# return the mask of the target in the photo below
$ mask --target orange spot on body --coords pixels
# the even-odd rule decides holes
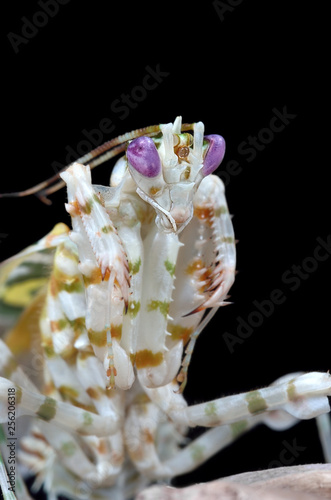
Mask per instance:
[[[108,367],[106,374],[107,372],[107,377],[109,377],[109,379],[112,375],[115,376],[117,375],[117,372],[115,367],[110,367],[109,369]]]
[[[110,274],[111,272],[109,268],[107,268],[105,272],[103,277],[103,281],[108,281],[110,277]]]
[[[44,384],[43,387],[43,393],[46,397],[47,396],[53,397],[56,393],[56,389],[53,383],[51,382],[47,384]]]
[[[150,350],[146,349],[136,352],[136,356],[135,360],[137,369],[139,369],[158,366],[162,363],[163,359],[163,354],[162,352],[158,352],[154,353]]]
[[[86,287],[97,284],[101,283],[102,279],[102,276],[100,268],[96,267],[92,270],[90,276],[87,276],[83,275],[84,283]]]
[[[59,321],[51,320],[50,323],[50,327],[52,332],[56,332],[61,330],[60,329]]]
[[[186,273],[190,275],[195,273],[195,272],[204,268],[205,267],[205,263],[200,258],[196,258],[190,262],[185,271]]]
[[[149,191],[149,192],[151,196],[155,196],[160,190],[162,188],[158,187],[154,187],[152,186]]]
[[[79,216],[81,213],[80,207],[77,200],[75,200],[69,204],[69,209],[71,217]]]
[[[171,339],[174,341],[178,341],[182,339],[185,346],[194,330],[194,328],[192,327],[184,327],[178,324],[169,324],[167,328],[167,329],[171,335]]]
[[[54,298],[57,295],[58,291],[58,284],[56,278],[52,275],[49,282],[49,289],[50,293]]]
[[[106,441],[102,439],[103,440],[99,440],[98,444],[97,449],[100,454],[106,454],[108,451],[108,447]]]
[[[193,275],[196,281],[203,283],[202,284],[199,289],[199,293],[203,293],[209,285],[211,280],[212,270],[211,268],[205,266],[205,264],[203,260],[199,258],[194,258],[189,264],[186,269],[186,274]]]
[[[111,333],[111,337],[113,338],[117,338],[115,339],[120,340],[122,335],[122,324],[116,325],[111,324],[111,329],[110,327]]]
[[[93,399],[97,400],[100,399],[101,395],[100,388],[96,387],[90,387],[86,389],[86,393]]]
[[[149,443],[154,443],[154,437],[150,431],[149,429],[143,429],[142,432],[142,437],[144,441],[144,442]]]
[[[198,206],[194,208],[194,216],[198,218],[200,221],[205,222],[209,225],[211,225],[215,215],[214,210],[214,208],[210,206]]]

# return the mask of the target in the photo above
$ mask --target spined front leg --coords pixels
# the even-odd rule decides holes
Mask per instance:
[[[86,289],[86,326],[90,342],[95,354],[104,365],[108,381],[108,387],[113,388],[116,384],[119,388],[126,389],[132,385],[134,378],[132,365],[129,356],[116,340],[116,333],[122,325],[124,312],[128,307],[129,287],[130,282],[127,259],[122,243],[112,222],[101,200],[97,195],[92,187],[89,167],[75,163],[67,169],[61,176],[68,186],[68,203],[66,207],[72,218],[73,231],[70,238],[76,243],[80,260],[79,269],[83,276]]]
[[[169,349],[166,345],[166,340],[170,333],[166,330],[169,318],[169,311],[174,285],[176,262],[180,243],[176,234],[160,231],[155,225],[148,235],[144,242],[144,263],[143,276],[142,299],[140,309],[140,321],[136,349],[136,356],[135,360],[139,379],[144,386],[151,387],[158,387],[169,383],[176,375],[180,366],[183,344],[179,341]]]
[[[201,284],[201,291],[204,296],[203,302],[196,309],[196,311],[213,307],[222,306],[234,281],[236,264],[235,236],[225,196],[224,185],[220,178],[214,175],[210,175],[204,178],[199,187],[193,201],[194,207],[194,217],[197,221],[199,235],[204,239],[210,238],[213,243],[202,246],[199,257],[202,258],[203,267],[199,269]]]
[[[234,232],[225,196],[224,186],[221,180],[215,175],[210,175],[203,179],[193,199],[194,214],[190,223],[180,235],[180,240],[183,246],[180,250],[176,270],[176,285],[169,313],[172,318],[169,322],[168,329],[172,335],[168,342],[169,346],[179,338],[183,338],[184,342],[188,342],[180,373],[177,379],[181,384],[180,390],[184,389],[187,378],[187,371],[195,343],[200,333],[212,317],[218,307],[227,305],[226,299],[235,277],[236,255]],[[211,309],[202,321],[202,316],[209,307]]]

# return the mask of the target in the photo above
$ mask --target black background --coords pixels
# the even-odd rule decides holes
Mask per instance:
[[[3,32],[2,151],[0,192],[18,191],[54,175],[54,161],[64,165],[70,147],[76,152],[84,137],[83,130],[98,129],[102,118],[111,119],[115,129],[110,135],[104,134],[103,141],[136,128],[171,121],[180,114],[185,122],[204,121],[207,133],[222,133],[228,146],[220,173],[223,179],[229,161],[236,160],[241,171],[227,182],[227,197],[238,241],[238,275],[231,293],[232,306],[222,309],[198,340],[189,373],[189,382],[185,394],[190,404],[267,385],[282,375],[293,371],[330,370],[329,285],[330,259],[318,264],[318,268],[296,282],[285,283],[283,276],[293,277],[292,265],[300,265],[315,252],[318,236],[325,241],[330,232],[327,136],[324,132],[330,116],[327,110],[326,53],[321,8],[302,2],[244,0],[221,15],[212,2],[87,2],[71,0],[29,39],[14,48],[8,33],[22,36],[23,18],[36,20],[41,8],[36,1],[16,2],[9,7]],[[217,455],[194,473],[176,479],[174,484],[183,485],[266,467],[278,460],[286,442],[304,448],[293,460],[293,465],[323,461],[314,420],[309,420],[281,434],[260,427]],[[36,197],[0,200],[1,226],[1,259],[11,255],[44,235],[57,221],[70,222],[64,209],[65,191],[52,195],[52,206],[43,205]],[[267,300],[275,289],[282,289],[284,301],[245,341],[229,350],[224,340],[224,331],[237,336],[238,317],[246,321],[256,307],[253,302]],[[281,112],[284,108],[294,117],[252,161],[238,150],[240,144],[268,127],[276,109]],[[124,94],[139,96],[136,87],[142,84],[147,66],[163,72],[162,81],[124,113],[114,111],[114,102]],[[93,172],[95,183],[108,184],[111,166],[107,163]]]

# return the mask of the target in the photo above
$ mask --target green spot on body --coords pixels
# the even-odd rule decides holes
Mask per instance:
[[[199,444],[195,444],[191,445],[191,456],[193,461],[196,462],[202,462],[204,459],[204,453],[205,449],[204,446],[203,446]]]
[[[85,205],[82,205],[81,208],[82,212],[83,212],[88,215],[91,213],[93,204],[93,199],[91,199],[86,201]],[[99,202],[101,201],[99,200],[98,200]]]
[[[233,237],[229,236],[224,236],[226,237],[222,237],[221,240],[224,243],[232,244],[236,242],[235,241]]]
[[[19,405],[21,401],[22,397],[22,390],[19,386],[15,386],[16,393],[15,391],[16,402],[15,400],[16,405]]]
[[[293,380],[292,380],[288,382],[287,393],[289,401],[294,401],[298,398],[295,386],[293,382]]]
[[[78,317],[72,320],[68,320],[68,321],[70,325],[74,330],[76,337],[78,337],[85,329],[85,317]]]
[[[212,401],[212,402],[207,403],[205,406],[205,415],[209,417],[217,417],[217,410],[216,403]]]
[[[71,401],[77,399],[79,395],[78,391],[72,387],[64,385],[62,385],[59,387],[59,391],[64,400],[68,400]]]
[[[90,413],[86,412],[84,412],[83,415],[83,420],[84,426],[88,426],[92,424],[93,422],[93,418]]]
[[[113,232],[113,230],[112,226],[108,225],[107,225],[103,227],[102,226],[101,231],[106,234],[112,232]]]
[[[154,311],[158,309],[166,319],[168,314],[170,303],[165,301],[151,300],[147,305],[147,311]]]
[[[76,451],[76,445],[71,441],[67,441],[69,442],[64,442],[61,446],[61,450],[66,457],[70,457],[74,455]]]
[[[268,408],[268,406],[265,400],[261,395],[262,394],[258,391],[252,391],[248,393],[247,392],[246,398],[245,398],[248,404],[248,409],[251,414],[255,414],[260,413],[264,411]]]
[[[241,435],[247,428],[248,426],[248,422],[245,420],[240,420],[242,421],[235,422],[231,424],[232,435],[233,439],[235,439]]]
[[[82,281],[79,279],[74,279],[70,282],[61,282],[58,284],[59,288],[59,291],[65,291],[68,293],[82,293],[85,291],[84,288]]]
[[[99,197],[95,194],[93,194],[93,200],[98,203],[102,205],[102,203]]]
[[[129,270],[130,274],[135,274],[139,272],[141,264],[141,259],[140,257],[137,261],[133,262],[129,262]]]
[[[61,330],[65,329],[67,327],[68,323],[68,322],[65,318],[61,318],[63,319],[58,320],[58,329]]]
[[[129,301],[128,306],[128,312],[131,317],[136,317],[140,309],[140,302],[138,301]]]
[[[92,329],[88,329],[88,337],[92,345],[94,345],[98,347],[105,347],[107,344],[107,329],[105,329],[101,331],[96,331]]]
[[[166,269],[172,277],[174,276],[175,272],[175,264],[174,264],[168,260],[167,259],[164,263]]]
[[[215,209],[215,216],[218,217],[224,214],[227,214],[228,212],[227,207],[225,206],[221,206]]]
[[[43,404],[41,405],[36,413],[36,415],[40,417],[42,420],[49,421],[53,419],[56,413],[56,400],[52,399],[53,398],[46,397]]]
[[[55,356],[55,352],[53,346],[54,345],[45,345],[43,346],[44,352],[47,358],[51,358]]]

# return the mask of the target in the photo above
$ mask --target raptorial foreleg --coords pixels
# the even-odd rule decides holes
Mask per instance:
[[[169,310],[174,284],[177,255],[180,245],[177,234],[161,232],[155,225],[144,241],[144,250],[143,291],[142,300],[140,306],[140,321],[136,347],[136,356],[135,361],[139,376],[144,385],[151,387],[157,387],[169,383],[176,375],[180,365],[183,345],[180,339],[169,349],[166,344],[166,340],[170,333],[166,330],[169,318]]]
[[[127,389],[133,383],[134,377],[132,366],[128,355],[120,346],[115,337],[122,320],[124,310],[128,308],[129,292],[129,272],[127,258],[122,244],[115,227],[109,217],[102,201],[92,187],[89,167],[75,163],[61,175],[68,187],[68,203],[66,207],[72,218],[73,231],[70,238],[76,243],[80,260],[79,269],[83,275],[86,289],[86,327],[90,342],[96,355],[104,365],[108,380],[108,386],[113,388],[115,384],[122,388]]]
[[[182,367],[177,379],[181,383],[180,390],[184,389],[187,378],[187,372],[195,343],[200,333],[213,316],[218,307],[227,305],[226,299],[234,280],[236,261],[236,254],[234,233],[224,191],[224,186],[220,178],[214,175],[209,175],[203,179],[193,199],[194,215],[190,223],[180,235],[180,240],[184,246],[180,249],[176,271],[177,279],[169,314],[173,318],[169,321],[168,329],[171,334],[168,344],[181,338],[187,345]],[[205,309],[211,309],[201,323]]]

